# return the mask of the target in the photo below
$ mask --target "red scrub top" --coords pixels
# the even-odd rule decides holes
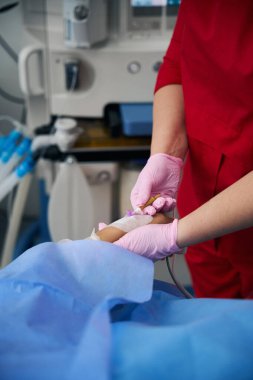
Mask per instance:
[[[182,84],[184,97],[186,126],[189,145],[189,150],[178,198],[178,206],[181,216],[190,212],[253,169],[253,0],[182,0],[177,21],[173,36],[158,74],[155,91],[169,84]],[[218,290],[202,292],[205,283],[216,283],[217,267],[207,282],[207,277],[198,285],[198,279],[213,263],[197,268],[196,263],[201,261],[200,257],[191,256],[195,264],[190,265],[192,277],[196,282],[197,296],[246,297],[253,289],[253,230],[249,229],[240,233],[232,234],[220,239],[197,246],[187,252],[189,258],[192,251],[205,251],[203,262],[209,253],[220,259],[227,259],[233,268],[240,267],[231,277],[230,289],[234,286],[239,273],[247,267],[249,280],[243,292],[238,286],[234,293],[227,290]],[[216,287],[226,288],[226,270],[219,276],[224,279],[224,284]]]

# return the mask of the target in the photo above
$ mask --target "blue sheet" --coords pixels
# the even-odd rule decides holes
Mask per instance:
[[[0,272],[0,380],[37,380],[92,379],[101,380],[118,379],[122,380],[147,379],[192,379],[196,380],[233,379],[253,379],[253,302],[240,300],[184,299],[173,285],[168,286],[165,292],[158,282],[153,282],[153,263],[149,260],[138,256],[111,244],[97,241],[82,240],[63,244],[47,243],[38,245],[27,251]]]

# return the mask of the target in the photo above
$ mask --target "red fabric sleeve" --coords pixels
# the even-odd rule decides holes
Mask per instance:
[[[158,91],[160,88],[165,86],[169,84],[181,84],[181,74],[180,61],[181,41],[184,28],[184,5],[183,7],[184,2],[182,2],[180,6],[176,24],[169,46],[164,57],[163,56],[163,61],[159,69],[154,92]]]

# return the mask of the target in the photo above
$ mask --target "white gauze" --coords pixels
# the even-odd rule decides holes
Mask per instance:
[[[148,215],[134,215],[130,216],[126,216],[108,225],[111,227],[115,227],[127,233],[128,232],[132,231],[134,229],[148,224],[152,222],[153,218],[152,216]]]
[[[95,229],[95,227],[92,231],[92,232],[90,236],[84,239],[85,240],[100,240],[99,236],[96,234]]]
[[[119,229],[127,233],[131,231],[136,228],[146,225],[152,222],[153,218],[152,216],[148,215],[134,215],[130,216],[126,216],[106,226],[107,227],[114,227]],[[93,228],[91,235],[87,238],[84,240],[100,240],[100,239]]]

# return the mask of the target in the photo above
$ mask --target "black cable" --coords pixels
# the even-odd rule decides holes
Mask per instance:
[[[22,108],[22,112],[20,120],[21,120],[21,124],[26,125],[26,121],[27,111],[25,105],[25,103]]]
[[[18,63],[18,55],[12,48],[4,38],[0,35],[0,45],[5,51],[14,61],[16,63]],[[17,97],[14,96],[10,94],[4,90],[0,87],[0,95],[7,100],[14,103],[21,104],[25,104],[25,103],[24,99]],[[11,4],[4,6],[0,8],[0,13],[6,12],[19,4],[19,2],[16,2]]]
[[[178,289],[187,299],[191,299],[194,298],[179,282],[176,278],[170,266],[169,259],[169,257],[166,257],[166,262],[168,270],[174,282]]]
[[[10,10],[20,4],[18,3],[20,2],[16,2],[14,3],[8,4],[0,8],[0,13],[2,13],[6,12]]]
[[[17,97],[14,96],[8,93],[0,87],[0,96],[1,96],[7,100],[13,103],[18,103],[16,104],[24,105],[25,103],[24,99]]]
[[[18,56],[17,54],[5,40],[0,34],[0,45],[5,51],[15,62],[16,63],[18,63]],[[23,104],[25,103],[24,99],[14,96],[10,94],[4,90],[0,87],[0,95],[7,100],[11,102],[19,104]]]
[[[0,34],[0,44],[2,47],[6,52],[15,62],[16,63],[18,63],[18,55],[7,42]]]

